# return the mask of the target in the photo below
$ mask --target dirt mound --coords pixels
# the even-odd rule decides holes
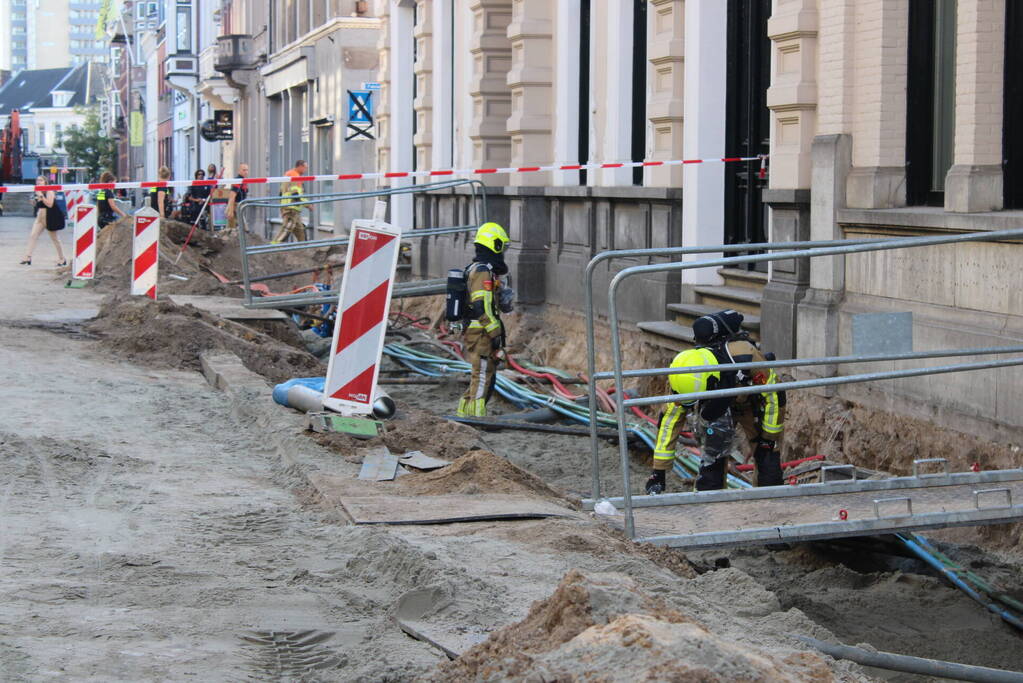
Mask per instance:
[[[837,679],[823,658],[809,652],[760,651],[747,645],[737,645],[714,634],[695,621],[641,591],[633,580],[618,574],[599,574],[588,576],[574,570],[567,573],[551,597],[534,604],[525,619],[499,631],[452,662],[441,665],[420,680],[443,681],[551,680],[568,681],[594,680],[609,681],[662,680],[730,681],[735,680],[764,681],[828,681]]]
[[[190,224],[168,219],[161,222],[159,278],[158,293],[213,295],[241,298],[244,292],[239,286],[224,284],[215,276],[214,272],[230,280],[240,280],[242,276],[240,248],[237,233],[215,234],[199,229],[193,231]],[[339,273],[340,258],[327,248],[295,252],[283,252],[256,256],[251,259],[252,275],[277,273],[329,264],[336,267],[320,272],[272,280],[265,284],[272,293],[286,293],[316,281],[331,282]],[[130,282],[132,251],[132,218],[119,219],[100,230],[97,240],[97,285],[111,291],[121,291]],[[248,244],[261,244],[265,241],[250,233]],[[187,239],[188,245],[182,252]]]
[[[117,295],[105,298],[98,317],[86,326],[89,331],[103,338],[104,347],[131,360],[172,368],[201,370],[199,355],[209,349],[229,350],[238,355],[247,368],[276,383],[296,377],[305,377],[324,373],[324,368],[315,357],[241,324],[210,315],[190,305],[179,306],[167,301],[153,301],[145,298]]]
[[[471,494],[479,493],[524,494],[562,501],[569,500],[560,493],[546,484],[542,480],[489,451],[475,449],[457,459],[450,465],[444,468],[412,477],[404,477],[396,482],[407,494],[436,495],[452,493]]]
[[[468,451],[482,447],[478,432],[469,426],[449,421],[422,410],[405,405],[399,401],[397,415],[384,423],[385,431],[380,437],[367,440],[360,440],[341,433],[318,434],[313,437],[321,444],[346,456],[355,456],[360,463],[358,456],[364,449],[385,446],[393,453],[400,455],[411,450],[419,450],[432,457],[453,460],[463,455]]]

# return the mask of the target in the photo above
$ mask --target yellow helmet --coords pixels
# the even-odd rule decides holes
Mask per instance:
[[[675,374],[669,375],[669,385],[676,394],[686,394],[705,391],[710,377],[720,378],[720,372],[714,371],[704,371],[695,373]],[[711,350],[706,348],[695,348],[683,351],[676,356],[671,363],[669,367],[676,368],[694,367],[712,365],[717,365],[718,361]],[[696,401],[687,401],[684,405],[690,405]]]
[[[503,252],[510,240],[504,228],[495,222],[487,222],[480,226],[476,234],[474,242],[482,245],[494,252],[499,254]]]

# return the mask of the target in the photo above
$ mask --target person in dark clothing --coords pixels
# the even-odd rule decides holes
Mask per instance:
[[[56,193],[51,190],[43,192],[37,192],[34,199],[36,215],[31,231],[24,258],[20,261],[20,265],[31,265],[32,254],[36,245],[38,238],[44,229],[48,232],[57,252],[58,258],[57,266],[59,267],[67,265],[57,232],[63,228],[65,224],[63,214],[57,204]],[[45,185],[49,182],[45,176],[39,176],[36,180],[36,185]]]
[[[148,189],[147,202],[162,218],[166,218],[170,217],[172,206],[172,188],[159,188],[153,187]],[[161,166],[158,172],[158,177],[160,181],[169,181],[171,178],[171,170],[166,166]]]
[[[100,189],[95,194],[94,199],[97,209],[97,225],[99,229],[117,220],[118,215],[125,218],[128,214],[116,203],[114,195],[114,190],[104,189]],[[116,183],[116,177],[109,171],[105,171],[100,175],[99,183]]]

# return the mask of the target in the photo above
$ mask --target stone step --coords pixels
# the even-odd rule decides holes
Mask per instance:
[[[723,278],[725,286],[743,287],[760,290],[767,284],[768,278],[766,273],[738,268],[722,267],[717,269],[718,274]]]
[[[675,322],[684,325],[691,325],[693,321],[700,317],[721,311],[723,308],[702,304],[672,303],[667,306],[668,310],[675,313]],[[757,332],[760,328],[760,319],[759,315],[745,314],[742,327],[752,332]]]
[[[698,303],[719,308],[732,308],[745,314],[759,316],[762,297],[762,290],[740,287],[717,286],[702,285],[693,288],[693,292],[698,298]]]
[[[677,350],[694,346],[693,332],[692,328],[670,321],[651,321],[637,323],[638,328],[651,336],[651,341],[661,346]]]

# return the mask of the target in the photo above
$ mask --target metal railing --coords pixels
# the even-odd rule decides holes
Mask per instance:
[[[588,263],[584,272],[585,315],[586,319],[588,375],[591,379],[588,385],[588,403],[589,407],[592,478],[592,495],[595,500],[600,497],[599,456],[596,419],[596,378],[607,379],[614,375],[607,373],[596,373],[596,362],[595,315],[593,293],[593,277],[597,266],[602,262],[620,258],[635,257],[680,256],[713,253],[760,251],[794,250],[812,247],[835,246],[881,242],[889,238],[872,239],[755,243],[700,246],[611,250],[598,253]]]
[[[347,236],[276,244],[248,244],[248,212],[257,208],[277,209],[293,205],[291,197],[271,196],[246,199],[238,204],[239,243],[245,306],[251,308],[295,307],[336,302],[337,294],[329,291],[267,296],[255,296],[251,286],[254,281],[250,257],[266,254],[347,245],[350,240]],[[301,205],[313,205],[378,197],[388,197],[396,195],[425,193],[465,186],[469,188],[471,224],[409,230],[402,233],[401,240],[420,239],[434,236],[463,233],[475,230],[485,221],[488,214],[485,186],[480,180],[459,179],[438,182],[360,192],[309,194],[301,196]],[[419,296],[444,292],[446,280],[440,278],[413,282],[395,283],[391,296]]]
[[[1023,238],[1023,228],[946,236],[897,238],[872,241],[845,241],[838,243],[814,243],[811,247],[772,254],[768,253],[717,258],[699,261],[642,265],[625,268],[613,277],[608,288],[608,313],[611,336],[611,347],[614,369],[612,373],[595,373],[591,364],[591,387],[600,378],[613,378],[618,389],[615,393],[615,415],[619,437],[619,452],[622,475],[626,533],[629,538],[636,538],[631,488],[625,414],[626,408],[670,402],[690,402],[707,398],[726,397],[917,376],[1023,365],[1023,357],[1010,359],[812,379],[766,385],[626,399],[622,381],[628,376],[654,376],[721,368],[717,366],[695,366],[687,368],[659,368],[651,370],[623,371],[617,296],[621,283],[632,276],[656,272],[667,272],[804,258],[980,241],[998,241]],[[736,368],[790,367],[873,361],[1018,352],[1021,347],[998,347],[934,352],[866,355],[736,364]],[[588,300],[588,327],[593,323],[592,300]],[[599,475],[595,469],[594,499],[599,491]],[[745,251],[763,247],[752,245],[734,245]],[[596,439],[591,433],[592,450],[596,453]],[[590,362],[594,362],[591,337]],[[591,398],[591,415],[596,401]]]

